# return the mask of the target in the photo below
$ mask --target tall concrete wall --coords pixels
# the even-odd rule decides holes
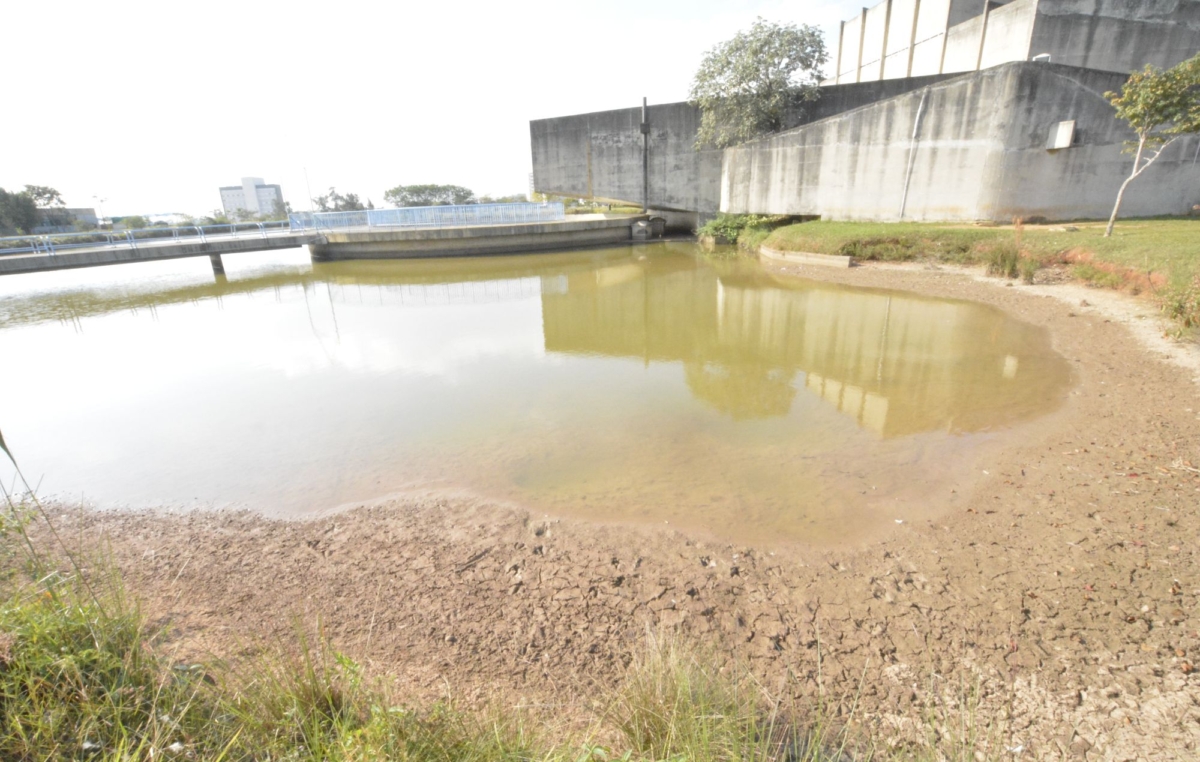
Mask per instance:
[[[885,0],[843,24],[831,83],[851,83],[903,77],[973,71],[1009,62],[1024,61],[1040,55],[1049,55],[1053,63],[1127,73],[1150,63],[1165,69],[1200,52],[1200,0],[971,0]]]
[[[927,87],[725,151],[721,184],[721,210],[733,213],[819,215],[826,219],[905,220],[1007,220],[1014,216],[1042,215],[1052,219],[1103,218],[1109,213],[1117,188],[1128,173],[1130,158],[1122,153],[1123,142],[1132,136],[1116,119],[1102,92],[1119,88],[1124,78],[1120,75],[1041,63],[1014,63],[937,82]],[[1126,199],[1126,215],[1183,214],[1200,201],[1200,168],[1194,160],[1200,138],[1192,138],[1172,147]],[[1060,121],[1076,121],[1077,146],[1056,151],[1046,150],[1049,133]]]
[[[535,190],[544,193],[642,203],[640,107],[622,110],[531,121],[531,140]],[[650,208],[657,210],[685,211],[712,214],[719,210],[722,151],[716,150],[696,151],[694,147],[699,123],[699,110],[685,102],[650,107]],[[787,124],[796,125],[823,119],[948,79],[950,75],[821,87],[821,97],[785,119]]]
[[[1133,139],[1133,133],[1113,116],[1113,110],[1102,93],[1119,89],[1126,76],[1046,64],[1013,64],[1008,78],[1004,115],[1007,131],[1002,155],[995,161],[999,171],[992,175],[996,189],[985,212],[992,219],[1004,220],[1037,213],[1052,219],[1108,218],[1118,189],[1131,170],[1133,157],[1123,152],[1125,141]],[[1200,199],[1200,137],[1190,137],[1170,146],[1158,161],[1131,185],[1122,205],[1122,216],[1187,214]],[[1052,151],[1046,149],[1049,133],[1056,122],[1069,119],[1076,120],[1076,143],[1070,148]]]
[[[981,59],[980,68],[989,68],[1006,62],[1026,60],[1030,57],[1030,44],[1035,23],[1038,0],[1015,0],[1015,1],[990,11],[987,17],[987,27]]]
[[[830,219],[899,219],[902,199],[907,207],[906,219],[974,219],[989,172],[987,157],[1003,145],[1002,127],[978,106],[997,103],[1003,89],[996,75],[957,78],[725,151],[721,209],[726,212],[818,215]],[[909,169],[914,124],[926,140],[937,142],[938,151],[916,151]]]
[[[640,132],[641,108],[633,108],[532,121],[530,125],[535,189],[539,192],[581,197],[616,200],[639,204],[642,200],[642,136]],[[649,207],[657,209],[687,211],[716,212],[719,202],[720,150],[696,151],[694,147],[700,117],[698,109],[686,103],[650,106],[648,117],[650,125]]]
[[[1141,68],[1148,63],[1164,68],[1170,67],[1200,52],[1200,3],[1196,0],[1040,0],[1030,50],[1031,55],[1050,54],[1053,63],[1126,73]]]

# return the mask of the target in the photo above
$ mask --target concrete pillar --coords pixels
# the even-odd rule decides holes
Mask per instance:
[[[840,22],[838,45],[838,52],[834,80],[836,85],[841,83],[842,62],[844,52],[845,28],[845,21]]]
[[[209,254],[210,261],[214,275],[219,278],[224,276],[225,272],[220,254]]]
[[[893,0],[886,0],[885,19],[884,17],[882,39],[879,62],[879,73],[878,80],[882,82],[885,78],[885,74],[887,51],[890,29],[890,23],[892,11]]]
[[[910,38],[908,46],[908,57],[906,69],[906,77],[912,77],[912,70],[918,25],[920,16],[920,6],[921,0],[914,0],[914,8]]]
[[[983,0],[983,10],[979,43],[975,70],[979,71],[981,66],[990,14],[990,0]]]
[[[855,83],[861,82],[861,74],[865,36],[868,8],[863,7],[860,14],[859,31],[859,40],[857,48],[857,58],[855,72]]]
[[[646,213],[648,209],[649,183],[649,147],[650,127],[648,119],[648,109],[647,98],[643,97],[640,128],[642,139],[642,179],[643,183],[642,194],[642,212]]]
[[[943,26],[943,30],[941,36],[942,44],[937,74],[944,73],[945,52],[947,47],[950,15],[953,5],[948,3],[946,18]]]

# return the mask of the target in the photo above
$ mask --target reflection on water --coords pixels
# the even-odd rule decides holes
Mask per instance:
[[[886,437],[939,429],[957,432],[977,431],[1039,415],[1060,394],[1067,371],[1062,359],[1046,350],[1045,332],[980,305],[814,283],[799,288],[775,280],[753,265],[728,265],[722,273],[689,260],[659,258],[637,265],[625,263],[543,280],[542,297],[547,350],[571,353],[591,353],[683,363],[688,387],[696,397],[739,420],[787,414],[799,384],[863,426]],[[1029,353],[1028,362],[1018,382],[1019,354]]]
[[[714,264],[695,256],[691,246],[668,244],[570,254],[434,261],[311,263],[300,253],[227,257],[227,277],[216,283],[204,260],[0,278],[0,350],[7,366],[27,369],[0,377],[0,425],[29,473],[44,478],[42,491],[116,505],[244,505],[287,515],[319,510],[417,487],[465,488],[552,512],[606,519],[671,522],[739,539],[841,540],[922,504],[1016,425],[1054,409],[1065,395],[1070,373],[1041,330],[980,305],[774,278],[753,263]]]

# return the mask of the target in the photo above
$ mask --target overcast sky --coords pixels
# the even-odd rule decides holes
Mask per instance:
[[[531,168],[528,123],[531,119],[640,105],[643,94],[653,103],[684,101],[694,72],[706,50],[752,24],[755,17],[821,26],[832,49],[838,21],[858,13],[863,0],[603,0],[584,2],[476,2],[472,0],[293,2],[227,0],[1,2],[5,113],[0,122],[0,187],[14,191],[29,183],[56,187],[70,206],[101,206],[103,214],[206,213],[221,206],[218,188],[252,175],[280,185],[295,209],[308,208],[306,181],[315,195],[332,185],[382,204],[384,191],[399,184],[451,183],[494,195],[526,192]]]

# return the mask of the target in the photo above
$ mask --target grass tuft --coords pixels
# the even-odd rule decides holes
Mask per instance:
[[[1015,243],[1007,241],[1001,241],[989,247],[985,254],[985,268],[988,275],[1014,279],[1019,275],[1019,263],[1021,259],[1021,254]]]

